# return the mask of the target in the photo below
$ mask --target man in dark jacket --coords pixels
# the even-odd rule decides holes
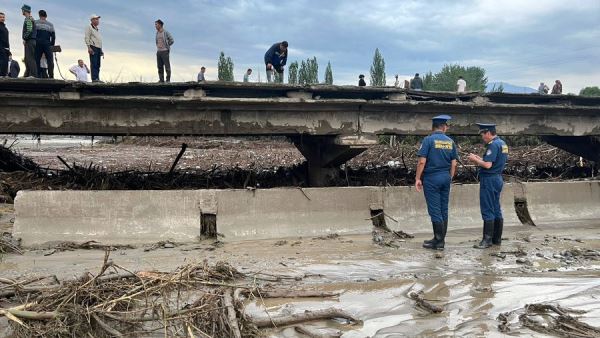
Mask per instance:
[[[419,73],[416,73],[414,78],[410,80],[410,89],[416,90],[419,91],[423,90],[423,82],[420,76],[419,77]]]
[[[272,82],[273,71],[276,71],[275,82],[282,83],[283,81],[284,66],[286,65],[288,53],[288,41],[284,41],[273,44],[265,54],[264,61],[266,66],[267,80],[268,82]]]
[[[7,76],[8,70],[8,56],[10,47],[9,40],[9,32],[5,25],[5,14],[0,12],[0,77],[4,77]]]
[[[20,68],[19,63],[15,60],[12,59],[12,55],[9,51],[8,56],[8,76],[11,78],[18,78],[20,72]]]
[[[46,57],[47,65],[47,70],[48,78],[53,78],[53,71],[54,67],[53,58],[52,46],[54,46],[56,38],[53,24],[46,20],[47,18],[47,14],[45,10],[39,10],[39,20],[35,20],[36,31],[37,29],[35,56],[37,72],[37,77],[42,78],[42,74],[43,72],[40,64],[42,56]]]

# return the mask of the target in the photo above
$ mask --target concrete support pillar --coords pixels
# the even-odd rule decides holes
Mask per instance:
[[[337,177],[340,165],[363,152],[370,146],[377,143],[377,137],[374,135],[339,135],[325,136],[304,135],[291,137],[293,142],[306,159],[308,164],[308,175],[309,185],[315,187],[326,186],[330,180]]]

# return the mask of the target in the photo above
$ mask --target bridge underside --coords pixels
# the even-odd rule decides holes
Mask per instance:
[[[146,135],[169,136],[192,135],[280,135],[289,136],[308,161],[311,184],[320,186],[333,169],[377,142],[377,135],[427,135],[430,131],[431,117],[440,114],[452,114],[451,130],[454,135],[477,135],[476,122],[496,123],[500,135],[538,135],[557,146],[594,161],[600,160],[600,98],[583,98],[578,96],[532,95],[429,92],[415,92],[392,88],[362,88],[351,86],[302,86],[228,83],[122,84],[88,84],[48,80],[0,80],[0,133],[9,134],[118,135]]]

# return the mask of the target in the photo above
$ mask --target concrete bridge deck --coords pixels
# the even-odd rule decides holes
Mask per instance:
[[[391,87],[369,87],[317,85],[307,86],[275,84],[214,82],[198,83],[138,83],[104,84],[32,79],[0,79],[0,134],[129,135],[284,135],[290,137],[308,161],[311,184],[320,185],[332,167],[338,166],[377,142],[377,135],[391,134],[404,135],[424,135],[430,133],[431,117],[440,114],[453,115],[451,133],[457,135],[477,135],[476,122],[494,122],[500,135],[541,135],[553,144],[594,161],[600,161],[600,99],[565,95],[544,95],[528,94],[427,92],[404,90]]]

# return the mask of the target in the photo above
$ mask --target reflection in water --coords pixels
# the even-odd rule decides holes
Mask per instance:
[[[270,302],[266,303],[276,313],[302,311],[306,309],[319,309],[336,306],[355,314],[365,322],[363,326],[354,328],[337,323],[326,322],[312,323],[323,328],[342,329],[346,338],[435,336],[440,337],[469,336],[501,337],[506,336],[497,330],[497,316],[501,313],[522,308],[529,303],[556,302],[563,306],[587,310],[582,320],[591,325],[600,326],[600,280],[596,278],[577,277],[573,276],[547,278],[539,277],[501,277],[495,276],[453,275],[447,278],[387,280],[379,282],[359,283],[336,283],[325,286],[324,290],[345,290],[338,300],[319,301],[315,300],[294,302],[291,307],[283,308],[279,306],[291,300],[277,300],[281,303]],[[413,301],[408,298],[408,292],[423,290],[427,299],[439,305],[444,305],[445,311],[440,314],[430,314],[415,308]],[[542,337],[543,335],[521,327],[518,323],[512,323],[510,334],[522,337]],[[302,337],[290,329],[273,333],[272,337]],[[254,311],[259,311],[255,306],[249,306]]]

